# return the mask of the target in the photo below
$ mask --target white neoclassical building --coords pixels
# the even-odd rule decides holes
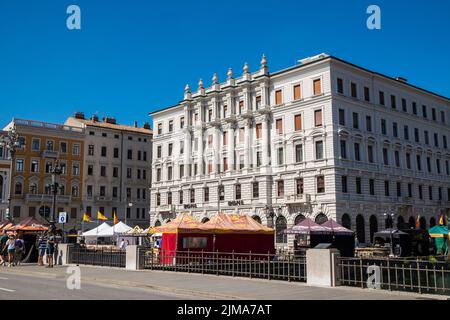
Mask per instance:
[[[322,54],[300,60],[299,64],[270,74],[264,55],[259,70],[251,73],[246,63],[242,75],[234,76],[230,68],[225,82],[219,82],[217,75],[213,75],[212,84],[207,88],[201,79],[197,91],[193,92],[186,86],[183,100],[173,106],[150,113],[154,122],[153,156],[152,163],[153,176],[150,210],[152,225],[163,224],[181,212],[188,210],[200,220],[206,220],[220,211],[247,214],[279,231],[308,217],[320,222],[330,217],[356,231],[360,242],[370,242],[374,231],[385,227],[386,214],[394,215],[394,224],[414,224],[419,219],[422,227],[436,223],[440,213],[450,209],[450,99],[409,84],[405,78],[392,78],[357,66],[326,54]],[[277,241],[282,245],[287,239],[278,234]]]

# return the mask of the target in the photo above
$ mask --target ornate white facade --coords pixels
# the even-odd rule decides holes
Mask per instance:
[[[303,216],[318,220],[332,218],[356,231],[361,242],[369,242],[374,230],[385,228],[385,214],[395,214],[394,220],[415,221],[419,215],[427,225],[438,219],[439,213],[450,208],[450,103],[449,99],[408,84],[405,79],[394,79],[356,66],[325,54],[301,60],[299,65],[273,73],[269,73],[265,56],[258,71],[250,73],[246,63],[242,76],[234,77],[231,68],[225,82],[219,84],[217,75],[213,76],[212,85],[206,89],[201,79],[196,93],[192,93],[187,85],[183,99],[178,105],[150,113],[154,122],[151,199],[150,203],[151,225],[164,223],[180,212],[188,210],[201,221],[221,211],[248,214],[279,230],[298,222]],[[283,243],[283,236],[276,240]]]

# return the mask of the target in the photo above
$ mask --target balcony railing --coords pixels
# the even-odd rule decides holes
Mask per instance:
[[[58,151],[48,150],[43,150],[41,154],[42,158],[50,158],[55,159],[59,158],[59,153]]]
[[[51,203],[53,200],[53,195],[43,194],[26,194],[25,197],[25,201],[28,202],[38,202]],[[59,203],[70,203],[71,201],[71,196],[69,195],[57,195],[56,198],[56,202]]]

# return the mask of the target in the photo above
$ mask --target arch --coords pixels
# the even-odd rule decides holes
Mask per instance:
[[[415,220],[413,216],[410,216],[408,220],[408,228],[413,229],[415,228]]]
[[[405,225],[404,218],[401,216],[400,215],[397,219],[397,229],[405,229]]]
[[[351,230],[351,220],[350,216],[346,213],[345,212],[341,218],[341,225],[346,228]]]
[[[158,220],[157,220],[154,225],[156,227],[157,227],[161,226],[161,222]]]
[[[360,214],[358,214],[356,218],[356,235],[359,242],[360,243],[365,243],[365,224],[364,217]]]
[[[294,221],[294,225],[296,225],[302,222],[305,218],[306,217],[302,214],[298,214],[295,218]]]
[[[420,229],[425,230],[427,229],[427,222],[425,218],[424,217],[420,217],[419,221],[420,227]]]
[[[375,215],[371,215],[369,221],[370,240],[371,243],[373,243],[374,232],[375,234],[378,230],[378,223],[377,218]]]
[[[261,224],[262,223],[261,219],[258,215],[254,215],[253,214],[252,219]]]
[[[430,220],[430,228],[435,226],[436,224],[436,219],[433,217],[431,217]]]
[[[324,214],[323,213],[319,213],[315,218],[315,222],[320,225],[321,224],[326,223],[324,222],[328,221],[328,217]]]
[[[201,223],[205,223],[211,220],[207,217],[204,217],[201,221]]]
[[[287,229],[287,221],[285,217],[283,216],[279,216],[276,220],[276,227],[275,225],[276,233],[276,243],[287,243],[287,236],[283,231]]]

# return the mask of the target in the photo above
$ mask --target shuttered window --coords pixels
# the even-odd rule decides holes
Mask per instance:
[[[276,122],[276,130],[277,134],[281,135],[282,133],[283,135],[283,126],[282,119],[277,119]]]
[[[227,132],[225,132],[227,131],[223,132],[223,145],[226,146],[227,144]]]
[[[298,83],[298,85],[295,85],[293,89],[294,89],[294,100],[300,100],[301,98],[301,87]]]
[[[295,118],[295,131],[298,131],[302,130],[302,119],[301,115],[295,115],[294,120]]]
[[[313,85],[314,95],[318,95],[321,94],[321,80],[319,79],[317,79],[313,81]]]
[[[315,110],[314,114],[315,124],[316,127],[321,126],[322,126],[322,110]]]
[[[277,90],[275,93],[275,104],[278,105],[282,104],[282,90]]]
[[[227,171],[228,169],[228,161],[226,157],[224,157],[223,160],[223,171]]]

